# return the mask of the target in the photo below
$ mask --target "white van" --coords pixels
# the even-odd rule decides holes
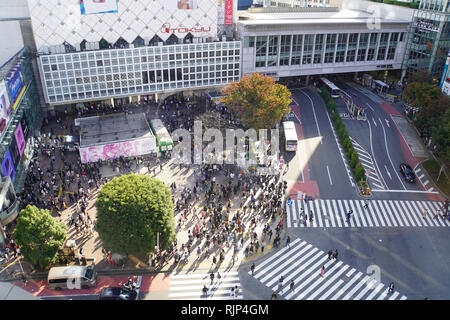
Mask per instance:
[[[97,280],[97,274],[93,266],[67,266],[65,267],[54,267],[50,269],[48,276],[48,285],[50,289],[60,290],[67,289],[86,289],[95,285]]]

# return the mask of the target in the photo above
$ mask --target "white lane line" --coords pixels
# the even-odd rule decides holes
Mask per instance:
[[[372,207],[370,203],[369,204],[369,205],[367,209],[364,209],[368,211],[368,215],[371,217],[374,222],[375,226],[377,227],[381,226],[378,224],[379,216],[377,220],[377,218],[375,212],[374,212]]]
[[[379,172],[383,183],[385,188],[387,188],[387,185],[382,174],[381,173],[374,154],[372,140],[372,135],[371,126],[369,121],[367,121],[367,122],[369,126],[369,131],[370,145],[371,151],[370,149],[372,156],[373,160],[378,172]]]
[[[346,222],[346,212],[343,206],[342,200],[340,200],[338,201],[339,211],[338,211],[343,220],[343,224],[344,222],[345,220],[345,226],[348,227],[348,224]]]
[[[399,216],[395,214],[395,211],[393,210],[397,210],[393,207],[391,209],[391,207],[388,202],[389,201],[383,201],[383,203],[389,213],[392,217],[393,220],[398,222],[398,224],[402,227],[403,227],[403,223]],[[397,226],[396,222],[395,225]]]
[[[427,180],[423,183],[424,185],[424,186],[428,184],[429,184],[429,180]]]
[[[333,207],[333,215],[336,216],[336,220],[339,227],[342,227],[341,218],[338,214],[338,210],[336,206],[336,200],[333,199],[332,201]]]
[[[416,193],[433,194],[438,194],[438,192],[425,191],[415,190],[373,190],[371,191],[378,192],[382,192],[399,193]]]
[[[392,227],[394,225],[391,222],[387,213],[384,209],[380,204],[381,201],[377,200],[373,200],[372,202],[374,203],[376,209],[377,207],[378,207],[381,215],[386,222],[388,226]],[[375,210],[379,211],[378,210],[378,209]]]
[[[333,185],[330,173],[328,165],[327,164],[327,169],[330,182],[331,185]]]
[[[350,281],[333,296],[329,299],[332,300],[336,300],[345,293],[348,288],[355,282],[359,279],[360,279],[363,274],[364,273],[358,272]],[[350,276],[348,275],[347,275],[348,277]]]
[[[328,218],[327,217],[327,213],[326,209],[324,205],[324,200],[319,200],[320,202],[320,207],[322,208],[322,212],[324,217],[325,225],[327,228],[330,227],[330,223]]]
[[[418,175],[419,179],[421,179],[426,175],[422,174],[423,175],[419,176]]]
[[[375,126],[377,127],[377,124],[375,120],[374,119],[373,117],[372,120]]]
[[[388,157],[393,169],[402,185],[404,189],[405,191],[406,189],[406,188],[397,171],[395,168],[395,167],[390,156],[389,149],[388,150],[387,136],[383,125],[381,125],[383,130],[385,143],[385,146]]]
[[[303,93],[308,97],[311,103],[311,105],[313,112],[316,123],[317,128],[319,137],[321,138],[320,141],[321,145],[322,143],[323,137],[320,132],[320,128],[319,127],[318,122],[315,111],[314,104],[311,98],[306,92],[302,91],[301,92]],[[328,112],[327,113],[328,115]]]
[[[385,168],[388,175],[391,180],[392,180],[392,177],[386,165],[385,164]]]
[[[372,202],[369,206],[369,209],[371,206],[373,210],[376,214],[383,227],[386,226],[385,221],[384,222],[383,216],[381,212],[379,212],[378,208],[375,202],[373,200]]]
[[[371,104],[367,103],[366,104],[372,111],[376,111],[369,105]]]

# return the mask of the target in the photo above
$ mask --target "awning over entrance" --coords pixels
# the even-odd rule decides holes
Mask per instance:
[[[378,80],[375,80],[374,82],[379,85],[383,87],[389,87],[387,84],[382,81]]]

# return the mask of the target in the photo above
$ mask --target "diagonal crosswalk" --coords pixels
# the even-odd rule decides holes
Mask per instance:
[[[255,267],[253,277],[286,299],[291,300],[405,300],[406,298],[397,292],[389,293],[388,287],[371,277],[360,272],[341,261],[329,260],[326,253],[298,238],[289,245],[281,249]],[[323,277],[320,273],[322,266],[326,267]],[[279,281],[280,276],[285,277],[280,288]],[[294,281],[294,287],[291,291],[290,281]]]
[[[319,199],[313,201],[293,200],[290,205],[286,206],[288,217],[287,222],[287,226],[296,228],[313,227],[405,227],[446,227],[450,226],[450,221],[439,216],[435,216],[438,209],[442,207],[442,203],[434,201],[415,201],[393,200],[371,200],[367,209],[364,208],[365,200],[325,200]],[[349,221],[347,221],[346,214],[350,209],[354,211]],[[312,222],[308,219],[312,212],[314,218]],[[423,218],[424,211],[429,213]],[[301,214],[303,211],[307,216]]]
[[[233,271],[223,272],[219,271],[221,277],[219,280],[215,271],[215,277],[213,282],[211,285],[210,273],[184,273],[171,276],[168,300],[222,300],[243,299],[242,290],[237,270]],[[231,288],[235,288],[236,285],[239,289],[237,298],[231,295]],[[202,290],[205,285],[208,289],[207,295],[203,294]]]

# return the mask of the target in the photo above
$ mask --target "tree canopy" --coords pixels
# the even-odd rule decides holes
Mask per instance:
[[[278,121],[290,112],[291,94],[287,87],[283,85],[275,83],[275,79],[271,77],[262,75],[256,72],[251,75],[243,77],[238,83],[236,82],[224,87],[222,91],[225,96],[221,98],[221,102],[229,106],[247,128],[262,129],[270,129],[274,127]]]
[[[31,205],[27,205],[19,214],[13,236],[17,244],[21,249],[21,253],[24,257],[24,260],[43,269],[57,261],[57,251],[61,249],[67,237],[67,228],[65,224],[52,217],[47,209],[40,209]]]
[[[100,191],[96,203],[97,211],[97,220],[96,229],[106,249],[116,253],[127,254],[132,254],[143,257],[154,251],[157,241],[157,232],[159,232],[159,245],[161,250],[166,249],[176,239],[172,200],[170,190],[159,180],[143,175],[130,174],[116,177],[104,185]]]

